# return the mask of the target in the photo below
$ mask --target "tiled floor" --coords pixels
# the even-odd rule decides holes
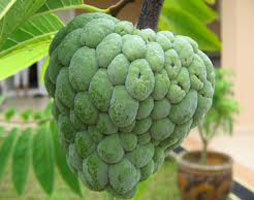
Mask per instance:
[[[6,98],[4,105],[3,103],[3,108],[5,109],[9,107],[14,107],[18,109],[28,109],[39,110],[43,109],[48,102],[49,100],[49,98],[45,97],[38,97],[34,98],[26,97],[28,98],[22,97],[18,98],[12,97],[7,99]]]

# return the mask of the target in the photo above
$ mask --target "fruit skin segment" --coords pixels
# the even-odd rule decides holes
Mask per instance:
[[[76,174],[89,189],[96,191],[107,191],[114,196],[127,199],[134,197],[139,183],[147,179],[163,165],[166,151],[175,147],[187,136],[191,128],[197,126],[212,105],[215,77],[212,64],[208,57],[199,49],[195,41],[185,36],[177,36],[168,31],[155,32],[150,29],[139,30],[134,28],[131,22],[119,20],[109,15],[101,13],[88,13],[76,17],[66,26],[57,33],[50,46],[50,62],[45,75],[45,84],[50,97],[55,98],[52,112],[60,130],[60,140],[63,147],[66,151],[67,162],[72,171]]]

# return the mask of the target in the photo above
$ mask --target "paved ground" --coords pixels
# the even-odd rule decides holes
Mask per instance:
[[[9,107],[14,107],[21,110],[29,108],[30,109],[36,110],[40,110],[44,108],[47,103],[49,99],[50,98],[44,97],[36,97],[32,98],[26,97],[28,98],[22,97],[18,98],[12,97],[7,99],[3,105],[4,110],[5,109]]]
[[[230,154],[235,161],[234,170],[235,179],[243,183],[248,185],[250,188],[254,190],[254,133],[248,132],[235,131],[234,135],[232,137],[224,136],[217,136],[212,142],[210,146],[211,149],[224,152]],[[19,109],[31,108],[35,110],[43,109],[47,102],[48,102],[48,98],[44,97],[45,98],[18,98],[20,99],[13,98],[7,99],[4,105],[4,108],[11,106],[17,107]],[[201,148],[201,144],[196,130],[194,128],[186,140],[184,141],[183,146],[189,150],[196,150]]]

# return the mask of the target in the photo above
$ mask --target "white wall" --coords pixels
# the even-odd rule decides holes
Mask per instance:
[[[222,0],[221,18],[222,22],[222,39],[223,43],[222,58],[222,66],[225,68],[232,68],[236,71],[235,86],[235,94],[241,105],[241,113],[239,117],[237,126],[238,130],[245,131],[254,131],[254,0]]]

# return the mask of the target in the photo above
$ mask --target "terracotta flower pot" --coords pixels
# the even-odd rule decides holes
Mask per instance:
[[[221,153],[215,152],[208,152],[207,159],[207,165],[200,164],[201,151],[195,151],[191,152],[184,153],[180,156],[179,160],[178,179],[178,183],[181,195],[183,200],[225,200],[230,192],[232,184],[232,167],[233,163],[232,158],[227,155]]]

